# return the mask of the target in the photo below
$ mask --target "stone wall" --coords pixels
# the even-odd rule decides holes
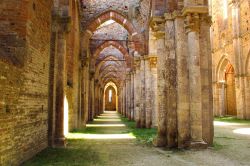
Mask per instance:
[[[249,0],[237,1],[227,0],[213,0],[211,4],[212,25],[211,30],[212,47],[213,69],[213,82],[214,110],[214,114],[218,116],[222,115],[226,112],[225,107],[221,106],[221,104],[226,102],[221,94],[223,90],[220,84],[225,81],[221,76],[220,77],[221,73],[225,68],[224,62],[232,65],[235,71],[235,85],[237,117],[250,119],[249,95],[249,67],[248,69],[249,63],[250,40],[250,26],[249,21],[250,15],[249,11],[250,7],[250,3]]]
[[[1,58],[3,58],[0,63],[0,101],[1,105],[0,110],[0,129],[1,133],[0,140],[0,165],[16,165],[29,158],[43,149],[47,147],[48,113],[48,86],[50,39],[51,11],[52,1],[9,1],[5,0],[0,2],[1,12],[1,23],[0,24],[1,40],[3,35],[11,35],[3,40],[6,42],[1,42],[0,51],[1,49]],[[16,57],[18,63],[11,58],[11,62],[8,58],[10,57]]]

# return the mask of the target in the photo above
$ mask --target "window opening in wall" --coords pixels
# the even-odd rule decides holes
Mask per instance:
[[[112,90],[109,90],[109,101],[111,104],[112,100]]]

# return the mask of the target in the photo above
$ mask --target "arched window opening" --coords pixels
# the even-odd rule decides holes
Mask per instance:
[[[110,88],[109,93],[109,103],[113,102],[112,101],[112,90]]]

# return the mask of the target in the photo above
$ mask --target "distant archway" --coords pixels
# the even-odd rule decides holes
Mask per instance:
[[[118,109],[118,90],[116,84],[113,82],[109,82],[105,85],[104,92],[104,106],[105,110],[112,111],[117,111]]]

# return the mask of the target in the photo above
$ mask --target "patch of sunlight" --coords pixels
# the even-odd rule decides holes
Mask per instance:
[[[107,26],[115,22],[115,21],[111,19],[101,24],[97,29],[99,29],[103,27]]]
[[[111,119],[115,118],[116,119],[121,117],[117,116],[96,116],[99,118],[107,118]]]
[[[236,125],[234,126],[241,125],[243,124],[234,123],[224,122],[214,121],[214,126],[232,126]]]
[[[245,135],[250,135],[250,128],[239,128],[241,129],[237,129],[233,130],[233,133]]]
[[[94,121],[107,121],[120,122],[122,120],[120,119],[94,119]]]
[[[125,134],[91,134],[75,133],[69,133],[67,136],[68,139],[133,139],[137,138],[131,133]]]
[[[127,125],[123,124],[87,124],[86,127],[124,127]]]

